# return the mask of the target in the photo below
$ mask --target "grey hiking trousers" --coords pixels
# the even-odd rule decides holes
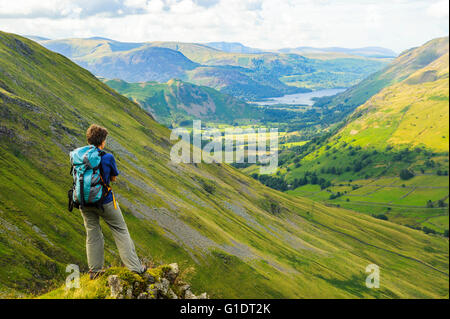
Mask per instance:
[[[84,207],[81,211],[87,235],[86,242],[86,247],[88,264],[90,271],[95,272],[99,271],[103,268],[104,262],[104,241],[99,217],[102,217],[111,230],[117,247],[122,261],[127,268],[138,273],[142,272],[144,268],[136,253],[134,244],[129,234],[128,229],[117,201],[116,202],[117,209],[114,208],[114,203],[112,202],[103,205],[104,210],[94,207]]]

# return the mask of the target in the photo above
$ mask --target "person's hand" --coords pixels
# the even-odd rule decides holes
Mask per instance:
[[[116,177],[118,176],[111,176],[110,178],[111,182],[115,182],[116,181]]]

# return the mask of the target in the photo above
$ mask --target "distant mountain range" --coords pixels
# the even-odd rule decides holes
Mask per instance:
[[[265,53],[269,52],[292,53],[303,55],[308,54],[317,54],[333,56],[335,54],[344,54],[348,56],[359,56],[373,58],[395,58],[398,54],[392,50],[386,48],[373,46],[373,47],[352,48],[334,47],[328,47],[322,48],[305,46],[301,46],[294,48],[285,48],[273,50],[265,50],[249,47],[237,42],[209,42],[204,44],[221,51],[232,53]]]
[[[232,96],[220,92],[212,88],[204,86],[199,86],[179,80],[172,79],[165,83],[151,82],[129,83],[119,79],[113,80],[104,80],[102,81],[112,88],[136,102],[153,116],[158,122],[170,127],[179,125],[185,122],[192,124],[192,119],[198,119],[231,124],[237,119],[243,119],[248,120],[260,117],[259,112],[256,108]]]
[[[319,48],[303,46],[302,47],[292,48],[287,48],[278,50],[279,52],[286,53],[309,54],[314,54],[321,53],[319,54],[328,53],[330,54],[335,53],[341,53],[350,55],[354,55],[366,57],[379,58],[395,58],[398,54],[391,50],[381,47],[373,47],[355,48],[353,49],[349,48],[335,47]]]
[[[232,53],[259,53],[268,52],[266,51],[249,47],[242,44],[238,42],[207,42],[206,45],[221,51]]]
[[[117,78],[130,82],[142,82],[151,81],[166,82],[174,77],[199,85],[210,86],[224,93],[248,100],[252,100],[308,91],[312,89],[347,87],[355,84],[370,74],[377,71],[388,63],[383,59],[366,58],[355,55],[337,56],[329,54],[327,59],[311,59],[298,54],[271,52],[263,52],[255,53],[255,50],[236,43],[213,43],[205,44],[170,42],[147,42],[143,43],[121,42],[103,38],[95,37],[83,39],[41,40],[40,44],[53,51],[63,54],[95,74],[107,78]]]
[[[387,67],[371,75],[356,85],[344,92],[331,98],[327,97],[320,99],[315,105],[328,108],[338,107],[345,113],[351,112],[364,103],[384,88],[395,83],[402,81],[418,70],[426,66],[444,54],[448,51],[448,38],[440,38],[429,42],[420,47],[410,49],[405,51],[388,65]]]

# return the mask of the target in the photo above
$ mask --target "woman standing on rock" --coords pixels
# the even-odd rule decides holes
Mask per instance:
[[[104,241],[100,221],[101,216],[111,230],[122,261],[131,271],[142,274],[146,271],[146,267],[141,263],[136,253],[134,244],[131,238],[120,208],[109,185],[111,181],[114,182],[119,174],[114,156],[103,151],[108,133],[106,128],[93,124],[86,131],[87,141],[89,145],[75,150],[70,153],[74,183],[71,196],[75,205],[79,207],[83,218],[87,236],[86,241],[86,250],[90,276],[93,280],[103,273],[104,259]]]

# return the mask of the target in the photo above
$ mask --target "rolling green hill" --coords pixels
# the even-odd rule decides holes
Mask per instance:
[[[390,78],[394,83],[384,88],[355,110],[340,127],[337,131],[312,140],[304,145],[287,149],[281,157],[282,164],[276,182],[268,181],[296,195],[305,196],[328,203],[383,217],[407,225],[441,233],[448,232],[449,217],[448,213],[449,131],[449,74],[448,37],[429,41],[424,46],[405,52],[384,73],[379,75],[378,80]],[[349,94],[357,92],[358,86],[344,93]],[[371,80],[365,80],[363,86],[369,86]],[[247,173],[253,173],[254,168],[247,168]]]
[[[449,88],[449,57],[448,52],[423,68],[413,73],[403,81],[385,88],[356,110],[354,114],[349,118],[349,122],[339,134],[340,140],[348,142],[350,145],[375,146],[379,149],[385,148],[386,144],[395,146],[406,145],[410,147],[420,146],[437,151],[448,151],[449,147]]]
[[[378,59],[368,59],[352,55],[337,58],[323,59],[309,59],[297,54],[288,54],[275,52],[255,53],[225,52],[203,44],[161,41],[140,43],[127,43],[101,38],[46,40],[39,42],[51,50],[63,54],[95,74],[107,78],[118,78],[130,82],[141,82],[152,81],[165,82],[172,78],[178,78],[200,85],[209,86],[228,94],[250,100],[308,91],[312,89],[346,87],[356,84],[365,77],[386,65],[386,61]]]
[[[138,83],[129,83],[122,80],[103,80],[107,85],[141,105],[145,110],[152,114],[157,121],[167,126],[177,126],[195,118],[212,122],[233,123],[236,119],[248,120],[260,117],[259,112],[256,108],[229,95],[224,94],[212,88],[204,86],[199,86],[179,80],[172,79],[165,83],[150,82]]]
[[[85,143],[85,129],[93,122],[106,126],[110,132],[107,149],[115,154],[121,174],[114,188],[139,254],[151,258],[154,263],[178,262],[183,267],[195,266],[196,271],[190,280],[194,291],[207,291],[211,297],[248,298],[448,298],[448,283],[449,249],[448,240],[367,216],[272,190],[227,165],[217,164],[175,164],[170,161],[169,130],[156,122],[136,104],[111,89],[91,74],[64,57],[20,36],[0,32],[0,175],[0,290],[2,296],[26,296],[61,285],[66,275],[66,264],[79,264],[85,272],[84,228],[78,211],[66,212],[67,190],[70,186],[68,151]],[[374,263],[380,267],[381,285],[379,289],[368,289],[365,285],[367,266]],[[104,226],[107,264],[118,265],[118,258],[111,235]]]
[[[420,47],[407,50],[403,52],[385,68],[377,72],[372,74],[359,83],[342,93],[334,97],[328,97],[317,100],[316,106],[327,108],[338,108],[342,109],[343,113],[347,115],[353,111],[387,86],[400,82],[412,74],[440,57],[448,51],[449,41],[447,37],[432,40]]]

